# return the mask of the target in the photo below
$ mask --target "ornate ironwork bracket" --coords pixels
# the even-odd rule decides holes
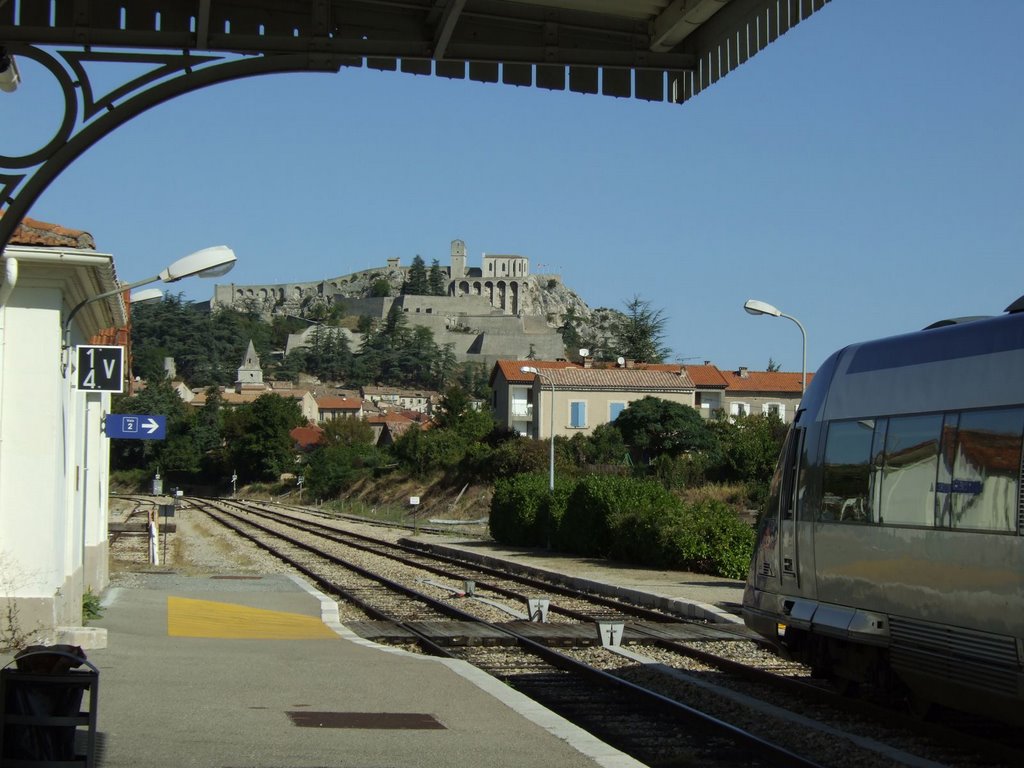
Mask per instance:
[[[17,57],[35,61],[48,71],[58,83],[64,99],[63,118],[53,136],[41,138],[38,149],[19,155],[0,154],[0,209],[6,209],[0,220],[0,249],[7,244],[18,224],[50,184],[76,159],[100,140],[128,121],[153,107],[179,96],[212,85],[252,76],[299,71],[338,72],[341,62],[321,53],[307,53],[238,57],[191,53],[101,52],[90,49],[49,51],[32,45],[7,45],[7,51]],[[88,67],[96,64],[125,64],[130,74],[121,84],[102,94],[96,92]]]

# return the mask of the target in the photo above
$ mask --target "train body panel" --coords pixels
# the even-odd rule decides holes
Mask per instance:
[[[934,699],[1001,716],[1024,700],[1024,495],[1022,491],[1024,432],[1024,311],[846,347],[828,358],[813,379],[787,437],[772,484],[769,505],[761,523],[744,599],[744,616],[750,628],[787,645],[813,663],[851,679],[895,675],[912,689]]]

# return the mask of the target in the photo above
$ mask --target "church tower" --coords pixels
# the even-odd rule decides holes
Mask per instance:
[[[451,243],[451,257],[450,280],[458,280],[466,276],[466,247],[464,241],[460,240],[453,240]]]
[[[235,383],[236,392],[241,392],[245,390],[261,390],[265,389],[260,361],[251,339],[250,340],[245,355],[237,372],[237,379]]]

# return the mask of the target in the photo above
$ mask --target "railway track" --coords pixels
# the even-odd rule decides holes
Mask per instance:
[[[764,764],[881,765],[981,765],[1016,764],[1006,755],[976,757],[964,750],[962,738],[951,745],[936,737],[925,749],[939,758],[917,758],[921,733],[903,733],[904,723],[881,725],[789,664],[770,672],[730,658],[727,649],[750,644],[749,639],[666,614],[553,585],[447,558],[442,563],[420,550],[346,530],[308,514],[237,502],[193,500],[247,537],[287,560],[326,590],[365,606],[366,621],[345,621],[354,631],[381,642],[416,643],[427,652],[463,657],[651,766],[697,759],[699,764],[735,764],[737,752],[725,747],[726,740]],[[343,550],[349,559],[361,559],[364,579],[374,572],[402,570],[400,577],[389,577],[416,607],[399,610],[385,601],[378,589],[347,592],[334,571],[342,565],[312,565],[312,560],[338,558]],[[551,596],[550,623],[544,624],[510,616],[508,606],[523,606],[531,593]],[[622,648],[601,648],[594,619],[621,620],[625,629]],[[676,732],[683,721],[706,708],[714,725],[686,727],[715,734],[702,746]],[[585,679],[599,676],[591,692],[577,695],[563,693],[569,679]],[[818,721],[808,727],[818,737],[803,737],[792,712],[807,712]],[[822,743],[822,733],[840,749],[803,749],[804,742]],[[665,637],[688,623],[694,634],[682,640]],[[608,694],[611,678],[627,683],[623,692]],[[785,742],[774,763],[766,756],[779,747],[774,741]],[[667,715],[655,714],[666,705],[682,709]],[[613,701],[629,702],[620,718]],[[756,712],[750,729],[726,722],[751,723],[750,711]],[[643,695],[658,703],[637,703],[633,697]],[[475,581],[474,596],[466,595],[467,581]],[[776,658],[764,653],[769,665],[781,666]],[[640,711],[648,724],[644,729],[636,721]],[[709,762],[711,753],[722,755],[720,763]],[[666,752],[666,742],[677,744],[678,750]],[[293,553],[281,551],[282,536]],[[737,709],[747,709],[749,714],[736,718]],[[756,701],[776,703],[757,709]],[[504,610],[487,603],[506,603]]]

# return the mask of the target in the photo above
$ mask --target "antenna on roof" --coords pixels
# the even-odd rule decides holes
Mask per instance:
[[[580,347],[579,352],[580,357],[587,358],[590,354],[590,350],[587,348],[581,348]]]

